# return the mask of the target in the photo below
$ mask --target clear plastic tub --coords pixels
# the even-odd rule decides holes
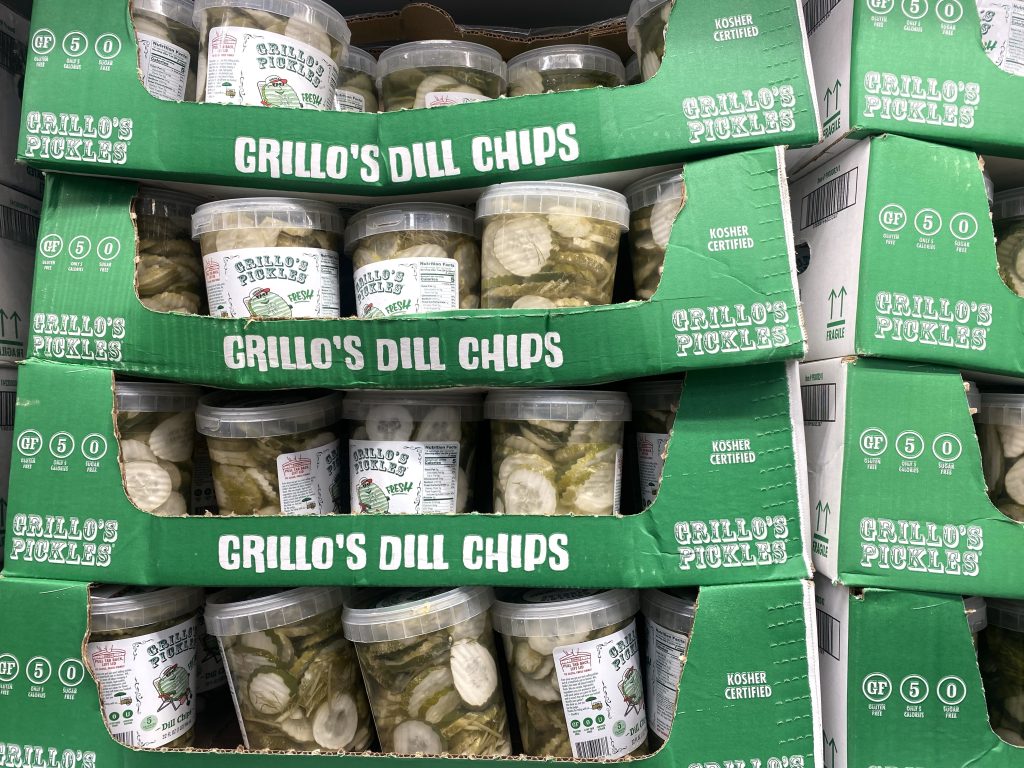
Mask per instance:
[[[678,689],[695,616],[697,593],[695,589],[676,588],[665,590],[650,589],[641,592],[641,612],[645,620],[645,665],[644,669],[646,704],[651,751],[659,749],[668,739],[677,707]]]
[[[480,255],[472,211],[458,206],[432,203],[395,203],[360,211],[351,218],[345,232],[345,251],[352,255],[358,317],[378,317],[479,307]]]
[[[185,748],[193,743],[196,715],[198,613],[203,601],[202,591],[197,588],[163,588],[102,585],[90,590],[90,633],[86,647],[86,658],[100,691],[101,706],[111,735],[116,741],[134,748]]]
[[[376,113],[378,109],[378,100],[376,87],[377,73],[377,60],[364,50],[350,46],[339,71],[338,83],[335,89],[335,110],[341,112],[357,112]]]
[[[996,394],[982,393],[980,409],[975,418],[982,459],[985,480],[990,499],[1000,511],[1008,517],[1019,522],[1024,522],[1024,443],[1024,394]]]
[[[995,194],[992,209],[993,221],[996,239],[996,250],[998,271],[1005,284],[1019,296],[1024,296],[1024,186]]]
[[[627,60],[625,67],[625,80],[627,85],[634,85],[643,81],[642,75],[640,69],[640,62],[638,56],[634,55]]]
[[[682,380],[665,380],[633,384],[629,392],[632,403],[636,436],[636,456],[638,472],[641,508],[645,509],[653,503],[660,488],[662,473],[670,435],[678,408],[683,384]]]
[[[512,749],[489,611],[494,599],[491,588],[468,587],[452,589],[365,590],[344,610],[344,633],[355,645],[368,690],[382,751],[400,754],[448,754],[472,756],[508,755]]]
[[[179,384],[118,381],[115,386],[116,419],[125,490],[132,503],[144,511],[161,516],[180,516],[188,514],[191,489],[195,428],[195,410],[201,391],[197,388]]]
[[[197,97],[199,102],[333,111],[339,70],[345,60],[351,35],[343,16],[322,0],[195,0],[193,17],[200,34]]]
[[[222,652],[217,638],[207,632],[203,613],[200,612],[197,628],[197,641],[196,732],[193,744],[194,748],[211,748],[234,749],[242,741],[236,718]],[[206,590],[205,594],[213,594],[213,590]]]
[[[625,422],[630,420],[630,401],[621,391],[525,390],[493,390],[485,400],[484,415],[491,423],[494,488],[494,512],[508,514],[561,515],[610,515],[619,513],[623,432]]]
[[[601,305],[611,303],[621,233],[627,229],[629,213],[625,198],[616,192],[591,186],[558,182],[512,182],[489,187],[478,200],[476,216],[482,227],[482,307],[528,309]]]
[[[138,237],[138,259],[136,263],[136,291],[142,304],[153,311],[198,314],[205,308],[205,291],[202,262],[198,246],[191,238],[191,221],[196,208],[204,202],[201,198],[161,189],[141,187],[135,201]]]
[[[220,514],[251,515],[317,515],[338,513],[344,507],[339,434],[335,426],[341,417],[341,394],[312,392],[253,393],[216,392],[201,398],[196,413],[196,424],[199,432],[206,436],[211,461],[214,487]]]
[[[482,398],[478,395],[462,392],[425,392],[360,391],[347,394],[342,411],[350,426],[349,457],[350,507],[352,513],[395,514],[438,514],[467,512],[472,509],[472,494],[478,427],[482,412]]]
[[[220,591],[207,599],[205,618],[207,630],[219,640],[228,670],[231,689],[245,746],[250,749],[343,751],[352,752],[367,750],[373,739],[373,724],[353,645],[345,639],[342,628],[343,589],[328,587],[310,587],[281,590],[248,587]]]
[[[633,0],[629,8],[626,20],[628,46],[637,54],[640,61],[641,74],[644,81],[651,79],[660,68],[665,49],[665,35],[674,0]]]
[[[997,736],[1012,745],[1024,747],[1024,601],[1018,600],[988,599],[987,604],[988,625],[982,636],[979,658],[991,725]]]
[[[618,55],[604,48],[587,45],[554,45],[531,50],[514,57],[508,63],[509,96],[514,96],[602,87],[613,87],[623,85],[625,81],[625,68]]]
[[[175,101],[194,101],[196,96],[196,82],[199,47],[199,36],[193,20],[193,5],[191,0],[135,0],[131,5],[131,13],[139,48],[139,67],[143,85],[150,94],[159,99]]]
[[[426,40],[405,43],[389,48],[380,55],[378,63],[378,92],[385,112],[414,108],[427,108],[494,99],[505,93],[507,80],[506,65],[498,52],[486,46],[467,42],[443,40]]]
[[[630,209],[630,251],[635,294],[638,299],[644,300],[652,298],[659,285],[662,276],[666,251],[674,223],[684,203],[685,188],[681,171],[670,171],[640,180],[629,187],[625,193]]]
[[[647,754],[647,733],[642,676],[635,618],[640,600],[635,590],[554,590],[532,589],[501,593],[493,608],[494,627],[503,638],[524,752],[529,756],[567,758],[617,758]],[[595,717],[594,700],[611,702],[610,711],[600,711],[602,718]],[[574,662],[587,653],[594,664],[586,667]]]
[[[343,230],[341,212],[331,205],[311,200],[267,197],[226,200],[204,204],[197,209],[192,219],[192,236],[200,242],[210,313],[214,317],[255,318],[334,318],[340,314],[338,239]]]

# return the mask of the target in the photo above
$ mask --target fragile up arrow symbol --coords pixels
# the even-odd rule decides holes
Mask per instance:
[[[841,318],[844,313],[844,299],[847,294],[845,286],[841,286],[840,290],[837,295],[840,301],[840,310],[839,314]],[[17,330],[15,333],[17,334]]]
[[[16,339],[19,335],[18,324],[21,319],[16,311],[10,315],[10,319],[14,321],[14,335]]]
[[[5,321],[8,317],[5,311],[0,307],[0,337],[3,337],[5,334]]]

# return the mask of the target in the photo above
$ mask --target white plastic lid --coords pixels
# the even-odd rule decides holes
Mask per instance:
[[[383,405],[399,405],[407,409],[414,420],[418,421],[425,417],[433,410],[439,407],[445,407],[455,409],[461,421],[479,421],[482,416],[483,405],[481,396],[473,393],[445,391],[422,391],[369,390],[351,392],[346,395],[343,405],[342,412],[345,419],[359,421],[365,419],[371,408]]]
[[[356,70],[369,74],[372,79],[376,80],[377,72],[377,60],[369,53],[357,47],[350,46],[341,66],[351,70]]]
[[[624,193],[631,211],[636,211],[655,204],[660,201],[674,198],[682,202],[683,192],[683,170],[674,170],[657,174],[640,180],[629,186]]]
[[[351,33],[343,16],[336,10],[322,0],[195,0],[194,23],[198,28],[202,20],[201,14],[211,8],[228,7],[261,11],[275,14],[286,19],[297,19],[315,27],[323,28],[330,37],[347,44],[351,39]]]
[[[624,231],[628,229],[629,211],[625,197],[617,192],[593,186],[554,181],[556,182],[511,182],[492,186],[486,189],[477,202],[476,217],[478,222],[494,215],[523,213],[544,214],[555,212],[561,214],[572,214],[617,224]]]
[[[1024,217],[1024,186],[995,193],[992,205],[992,213],[994,221]]]
[[[615,76],[619,84],[624,83],[626,75],[624,66],[618,55],[607,49],[597,46],[568,44],[542,47],[519,54],[508,62],[508,75],[510,81],[515,81],[519,72],[530,70],[541,72],[548,71],[576,70],[606,73]]]
[[[988,625],[986,600],[979,596],[965,596],[963,600],[967,617],[968,625],[971,633],[975,634],[985,629]]]
[[[674,0],[632,0],[626,16],[627,40],[629,47],[638,54],[640,50],[640,39],[637,27],[652,13],[660,11],[661,7]]]
[[[391,47],[381,53],[378,62],[378,85],[391,73],[408,69],[440,66],[473,69],[498,76],[503,82],[502,91],[507,80],[506,66],[499,52],[489,47],[474,43],[449,40],[425,40],[405,43]]]
[[[203,601],[203,591],[199,588],[171,587],[167,588],[112,585],[101,585],[92,587],[90,597],[90,627],[92,632],[105,632],[137,628],[161,623],[197,612]]]
[[[986,602],[988,625],[1024,633],[1024,600],[993,599],[989,598]]]
[[[343,223],[340,211],[337,207],[322,202],[302,199],[268,197],[264,198],[245,198],[216,201],[199,206],[192,218],[192,239],[208,233],[236,229],[278,229],[283,227],[319,230],[337,233],[343,232]]]
[[[152,187],[141,186],[138,191],[135,202],[135,211],[137,215],[167,218],[191,218],[197,208],[205,202],[203,198],[175,191]]]
[[[600,590],[578,589],[529,589],[512,591],[500,594],[492,609],[494,627],[500,634],[518,637],[548,637],[592,632],[618,623],[635,616],[639,609],[639,596],[635,590],[627,589]]]
[[[436,231],[457,233],[473,236],[475,232],[473,212],[460,206],[434,203],[394,203],[363,210],[351,218],[345,231],[344,240],[346,252],[353,250],[359,241],[370,236],[391,232],[418,231]]]
[[[329,426],[340,420],[342,397],[340,393],[289,391],[258,393],[243,393],[220,391],[201,397],[196,409],[197,430],[202,434],[222,438],[254,438],[296,434]]]
[[[504,389],[491,391],[484,402],[484,418],[494,420],[607,421],[629,421],[631,417],[631,407],[629,397],[623,392],[604,391]]]
[[[355,643],[372,643],[407,639],[442,630],[477,616],[490,608],[494,600],[493,589],[486,587],[461,587],[453,589],[443,588],[367,589],[357,592],[352,602],[343,612],[343,625],[346,638]]]
[[[234,636],[271,629],[296,623],[328,612],[342,606],[346,596],[344,589],[333,587],[307,587],[288,589],[273,589],[253,587],[224,589],[206,597],[205,622],[208,633],[217,636]]]
[[[641,591],[641,611],[645,618],[667,629],[684,634],[689,634],[692,630],[696,610],[697,590],[690,588],[675,588],[667,590],[649,589]]]
[[[132,11],[143,11],[163,16],[189,28],[195,29],[193,0],[133,0]]]
[[[994,393],[981,393],[981,404],[976,417],[978,422],[988,424],[995,424],[1019,426],[1024,425],[1024,394]]]
[[[195,410],[201,391],[198,387],[169,383],[139,382],[129,382],[117,381],[115,385],[115,400],[117,410],[151,413],[177,413]]]
[[[634,410],[654,410],[658,411],[675,410],[679,404],[683,385],[683,379],[675,379],[646,382],[638,382],[630,386],[629,393]]]
[[[625,82],[628,84],[636,84],[641,82],[642,77],[640,63],[638,56],[634,54],[627,61],[625,67]]]

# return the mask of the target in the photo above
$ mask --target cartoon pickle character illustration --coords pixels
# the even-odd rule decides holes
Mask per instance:
[[[273,76],[259,82],[257,86],[260,94],[262,105],[270,107],[283,108],[302,108],[302,104],[294,88],[288,84],[288,81],[278,76]]]
[[[367,477],[362,479],[359,484],[357,496],[359,502],[360,512],[365,513],[385,514],[389,512],[390,500],[383,490],[375,483],[372,478]]]
[[[625,714],[627,715],[634,710],[639,714],[643,707],[643,686],[641,676],[638,670],[635,666],[630,666],[625,671],[618,685],[619,690],[627,707]]]
[[[254,317],[287,318],[292,318],[292,307],[280,296],[272,292],[267,288],[255,288],[243,302],[250,315]]]
[[[176,664],[171,664],[152,682],[161,701],[159,711],[170,705],[174,711],[181,706],[189,702],[192,694],[189,682],[189,672]]]
[[[384,312],[373,304],[369,303],[364,306],[362,312],[362,318],[367,319],[386,316]]]

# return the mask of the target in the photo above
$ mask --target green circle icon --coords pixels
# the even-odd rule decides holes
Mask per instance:
[[[620,737],[625,734],[627,729],[626,722],[623,720],[619,720],[614,723],[613,729],[613,733],[616,737]]]
[[[140,726],[145,731],[150,731],[155,729],[159,724],[158,718],[154,715],[149,715],[142,719]]]

